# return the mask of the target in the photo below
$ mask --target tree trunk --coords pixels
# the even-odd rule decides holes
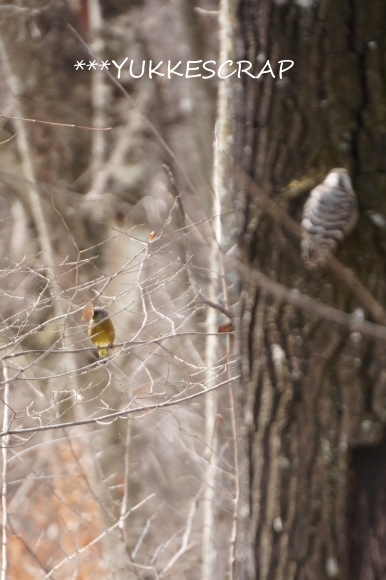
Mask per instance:
[[[272,2],[268,0],[240,0],[237,5],[236,59],[253,62],[256,76],[269,58],[275,77],[264,73],[258,80],[241,74],[237,95],[235,118],[235,162],[278,207],[276,215],[242,179],[235,202],[240,211],[240,236],[241,258],[251,273],[242,277],[242,307],[240,327],[242,366],[242,387],[239,397],[239,453],[244,456],[240,476],[241,487],[236,577],[240,579],[292,579],[351,578],[359,557],[369,562],[355,578],[368,578],[365,572],[372,568],[374,578],[383,578],[381,554],[386,542],[380,531],[386,515],[382,495],[359,491],[361,487],[368,488],[370,479],[382,478],[383,468],[378,454],[365,447],[381,441],[385,414],[384,369],[385,343],[327,321],[317,313],[308,313],[284,300],[274,297],[271,286],[255,282],[252,271],[256,269],[274,281],[348,313],[361,308],[367,320],[373,317],[356,290],[360,283],[383,305],[386,275],[384,270],[385,236],[381,213],[386,213],[385,139],[386,5],[380,1]],[[309,192],[334,167],[346,167],[351,173],[360,208],[360,220],[354,234],[341,245],[336,257],[353,272],[358,282],[350,286],[348,280],[326,268],[311,273],[301,261],[299,238],[283,226],[282,211],[299,223],[303,206]],[[360,537],[349,526],[362,526],[366,518],[368,535],[374,527],[378,550],[370,550],[371,542],[363,543],[360,553],[348,545]],[[356,514],[361,494],[370,502],[377,501],[375,523],[368,514]],[[278,60],[294,60],[294,67],[280,78]],[[348,464],[353,468],[349,493]],[[361,474],[362,461],[366,462],[366,471]],[[364,459],[355,449],[361,445]]]

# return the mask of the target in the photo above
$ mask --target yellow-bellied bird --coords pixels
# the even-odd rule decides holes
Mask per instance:
[[[115,337],[115,329],[108,312],[104,309],[88,305],[84,310],[82,318],[83,319],[89,320],[88,336],[94,345],[98,347],[98,355],[100,359],[102,359],[108,356],[108,349],[112,347]]]

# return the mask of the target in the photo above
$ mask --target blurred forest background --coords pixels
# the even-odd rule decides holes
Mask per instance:
[[[218,201],[213,193],[213,147],[217,100],[217,79],[144,77],[133,80],[124,66],[119,85],[104,70],[75,70],[76,61],[135,61],[137,75],[142,61],[219,60],[218,0],[204,0],[192,3],[181,0],[44,0],[0,5],[1,104],[0,161],[1,274],[0,279],[3,431],[14,431],[2,439],[2,579],[69,578],[209,578],[214,565],[219,579],[225,577],[232,560],[236,511],[235,445],[232,395],[228,386],[182,404],[178,401],[222,384],[229,385],[235,369],[232,336],[218,334],[218,325],[229,320],[198,297],[201,292],[229,307],[231,287],[224,293],[218,238]],[[81,318],[84,307],[89,303],[108,309],[116,329],[116,345],[107,364],[99,364]],[[164,162],[173,170],[185,209],[185,221],[164,168]],[[118,418],[110,414],[127,411]],[[164,410],[153,407],[167,403]]]
[[[379,0],[99,0],[24,0],[0,3],[0,341],[2,373],[0,377],[1,449],[1,579],[68,579],[301,580],[383,580],[386,576],[386,297],[386,154],[386,4]],[[309,271],[300,254],[302,210],[309,193],[335,167],[349,170],[360,210],[357,227],[320,269]],[[126,65],[117,83],[117,68],[76,69],[77,61],[122,62],[127,57],[138,75],[142,61],[247,61],[260,71],[265,62],[291,58],[295,66],[283,77],[212,79],[174,77],[132,78]],[[116,341],[105,364],[100,364],[81,315],[89,303],[108,309],[116,329]]]

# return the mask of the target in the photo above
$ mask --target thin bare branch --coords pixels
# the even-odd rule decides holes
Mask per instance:
[[[103,531],[100,535],[90,542],[85,546],[65,558],[51,569],[49,573],[44,576],[43,580],[47,580],[47,579],[52,577],[53,574],[65,564],[75,559],[79,555],[83,553],[100,541],[107,535],[117,528],[120,525],[121,517],[116,523],[109,528]],[[153,493],[143,500],[138,504],[132,508],[125,514],[123,519],[125,519],[131,514],[141,507],[149,500],[157,495]]]
[[[7,580],[8,564],[8,518],[7,495],[7,479],[8,457],[8,449],[9,437],[7,434],[4,439],[4,447],[2,447],[2,551],[1,574],[1,580]],[[3,398],[4,403],[3,416],[3,431],[7,431],[9,428],[11,420],[11,411],[9,403],[9,389],[10,391],[8,369],[3,364],[3,372],[5,383]]]
[[[57,424],[51,424],[34,428],[24,428],[13,430],[3,431],[0,433],[0,437],[4,437],[8,435],[22,435],[28,433],[35,433],[45,431],[90,424],[103,424],[103,422],[125,417],[129,415],[152,411],[180,404],[202,396],[216,389],[218,389],[236,380],[241,376],[237,376],[230,379],[228,379],[210,388],[208,388],[198,393],[166,402],[143,406],[133,409],[127,409],[108,414],[95,418]]]
[[[84,130],[95,131],[111,131],[114,129],[111,127],[91,127],[73,124],[63,123],[48,121],[37,119],[33,119],[13,116],[0,114],[0,118],[3,118],[27,122],[39,124],[43,124],[71,128],[75,128]],[[8,141],[12,138],[16,136],[16,134],[10,138],[6,141],[2,142],[4,143]]]
[[[355,311],[351,314],[319,302],[302,293],[296,289],[288,289],[287,287],[272,280],[259,271],[247,267],[236,260],[232,260],[239,270],[242,276],[246,280],[254,282],[261,287],[268,293],[283,301],[285,303],[289,303],[320,318],[330,321],[344,327],[351,332],[355,332],[383,340],[386,338],[386,327],[363,320],[361,314]]]
[[[181,556],[189,550],[191,546],[189,544],[193,521],[194,516],[196,512],[198,503],[201,496],[204,488],[204,484],[203,484],[196,495],[191,501],[191,508],[189,512],[187,517],[185,529],[182,539],[180,548],[160,573],[159,576],[160,578],[166,575]]]
[[[224,305],[212,300],[203,292],[198,283],[193,272],[191,262],[193,254],[190,248],[189,238],[187,235],[184,239],[185,261],[187,265],[190,282],[194,291],[200,300],[209,306],[219,311],[232,320],[233,315],[230,309],[226,308]],[[169,179],[172,185],[173,191],[173,196],[177,203],[179,210],[183,229],[187,229],[186,216],[180,193],[178,190],[174,177],[170,168],[164,164],[163,168]]]
[[[24,539],[21,534],[18,534],[13,525],[11,521],[9,519],[8,523],[13,535],[19,540],[25,549],[35,561],[39,566],[44,573],[46,574],[50,571],[49,570],[43,563],[37,555],[36,553]]]

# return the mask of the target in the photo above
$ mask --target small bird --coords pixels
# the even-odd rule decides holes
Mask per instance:
[[[98,347],[98,355],[100,359],[102,359],[108,356],[108,349],[112,347],[115,337],[115,329],[107,310],[100,308],[95,308],[89,305],[84,310],[82,319],[89,320],[88,336],[94,345]]]
[[[304,208],[301,226],[303,231],[301,246],[302,257],[308,267],[314,268],[324,264],[329,254],[335,252],[338,244],[352,232],[358,220],[358,207],[356,195],[352,187],[350,176],[347,170],[342,168],[335,168],[330,171],[323,182],[312,190]]]

